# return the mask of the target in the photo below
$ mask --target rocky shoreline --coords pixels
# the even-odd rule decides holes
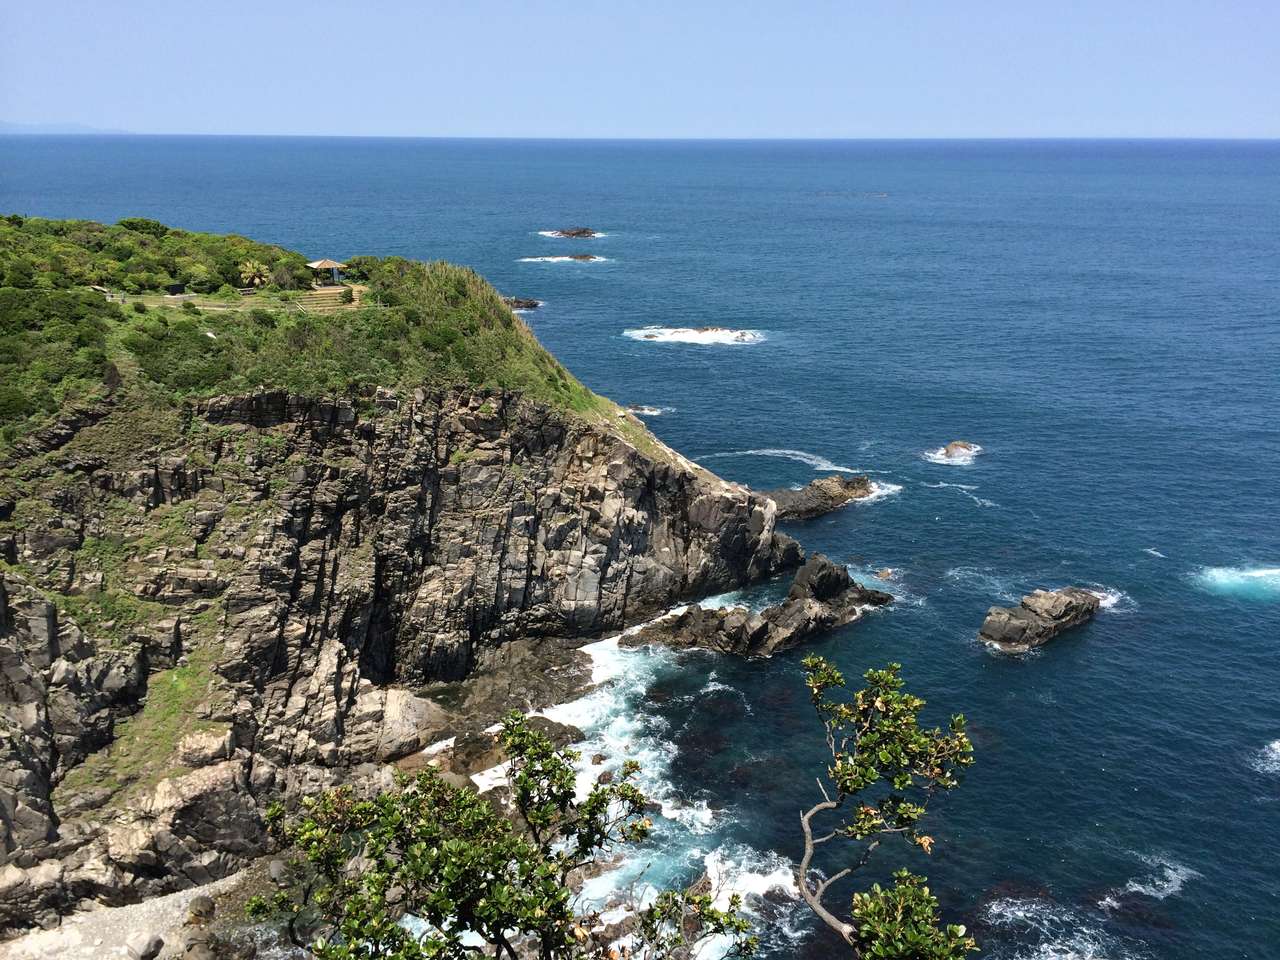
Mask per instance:
[[[799,490],[784,488],[767,491],[763,493],[777,504],[779,520],[799,520],[810,519],[832,512],[856,500],[866,498],[874,494],[875,486],[866,475],[843,476],[838,474],[815,479]]]
[[[837,565],[821,554],[814,554],[797,573],[784,601],[756,613],[742,607],[705,608],[693,603],[676,617],[659,620],[623,638],[625,645],[636,646],[654,643],[674,647],[698,647],[751,658],[766,657],[795,647],[821,633],[849,624],[860,618],[866,609],[890,604],[894,599],[890,594],[864,587],[852,579],[845,568]]]
[[[0,647],[7,687],[0,717],[14,732],[0,758],[0,783],[10,800],[3,819],[4,862],[0,869],[0,926],[52,925],[84,903],[124,904],[228,876],[267,850],[262,811],[275,798],[295,799],[340,782],[385,783],[394,762],[454,733],[490,723],[511,707],[534,709],[567,699],[590,675],[575,647],[698,597],[743,587],[800,564],[800,548],[775,530],[774,503],[698,469],[650,438],[642,450],[618,434],[502,391],[420,390],[407,397],[381,392],[364,407],[273,392],[218,398],[194,406],[181,448],[153,451],[130,470],[77,452],[91,431],[110,428],[111,417],[77,429],[45,465],[78,493],[1,547],[22,565],[5,573],[0,598]],[[110,589],[156,618],[122,631],[108,621],[81,626],[45,595],[49,591],[100,599]],[[149,702],[169,693],[182,677],[184,720],[172,732],[150,720]],[[152,539],[161,521],[168,542],[144,555],[85,546]]]

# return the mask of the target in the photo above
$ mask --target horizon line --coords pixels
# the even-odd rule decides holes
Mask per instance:
[[[296,133],[148,132],[105,130],[90,130],[58,132],[10,130],[0,128],[0,138],[21,139],[62,138],[145,138],[149,137],[220,138],[394,140],[546,142],[930,142],[1185,142],[1278,142],[1280,136],[1202,135],[1009,135],[905,136],[711,136],[698,137],[678,136],[515,136],[493,135],[390,134]]]

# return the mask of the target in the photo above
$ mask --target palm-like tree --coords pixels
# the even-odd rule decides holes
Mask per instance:
[[[264,286],[270,279],[269,267],[259,260],[248,260],[239,265],[239,271],[243,282],[247,285],[255,287]]]

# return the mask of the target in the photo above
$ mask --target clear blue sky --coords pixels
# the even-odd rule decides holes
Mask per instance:
[[[144,132],[560,137],[789,137],[1280,136],[1280,0],[970,0],[848,0],[829,2],[520,0],[395,0],[271,2],[156,0],[42,0],[7,4],[0,33],[0,120],[23,123],[74,123]]]

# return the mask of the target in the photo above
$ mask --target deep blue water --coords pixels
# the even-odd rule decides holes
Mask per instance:
[[[1187,142],[608,143],[119,137],[0,139],[0,211],[109,220],[141,214],[191,229],[240,232],[321,256],[397,254],[470,263],[505,292],[546,300],[529,324],[584,382],[620,401],[675,408],[649,421],[661,438],[727,477],[761,487],[807,482],[825,460],[902,489],[791,530],[805,545],[862,570],[895,567],[902,601],[818,645],[851,673],[896,659],[937,720],[956,710],[971,718],[979,762],[934,814],[935,854],[909,863],[928,872],[950,918],[969,922],[992,957],[1263,959],[1280,952],[1280,143]],[[795,655],[757,664],[669,654],[648,659],[624,703],[632,715],[624,744],[656,746],[674,795],[707,808],[710,824],[683,834],[678,866],[697,869],[711,850],[766,873],[770,855],[797,855],[796,811],[814,799],[822,752]],[[1096,621],[1024,659],[996,657],[973,639],[986,609],[1030,587],[1090,584],[1118,598]],[[624,330],[708,325],[760,331],[762,343],[715,345],[635,341]],[[984,447],[970,467],[932,464],[921,453],[961,437]],[[772,934],[777,954],[831,956],[830,940]],[[536,232],[583,223],[608,232],[596,241],[551,240]],[[521,261],[579,249],[610,258],[587,264]],[[804,918],[779,898],[778,925]]]

